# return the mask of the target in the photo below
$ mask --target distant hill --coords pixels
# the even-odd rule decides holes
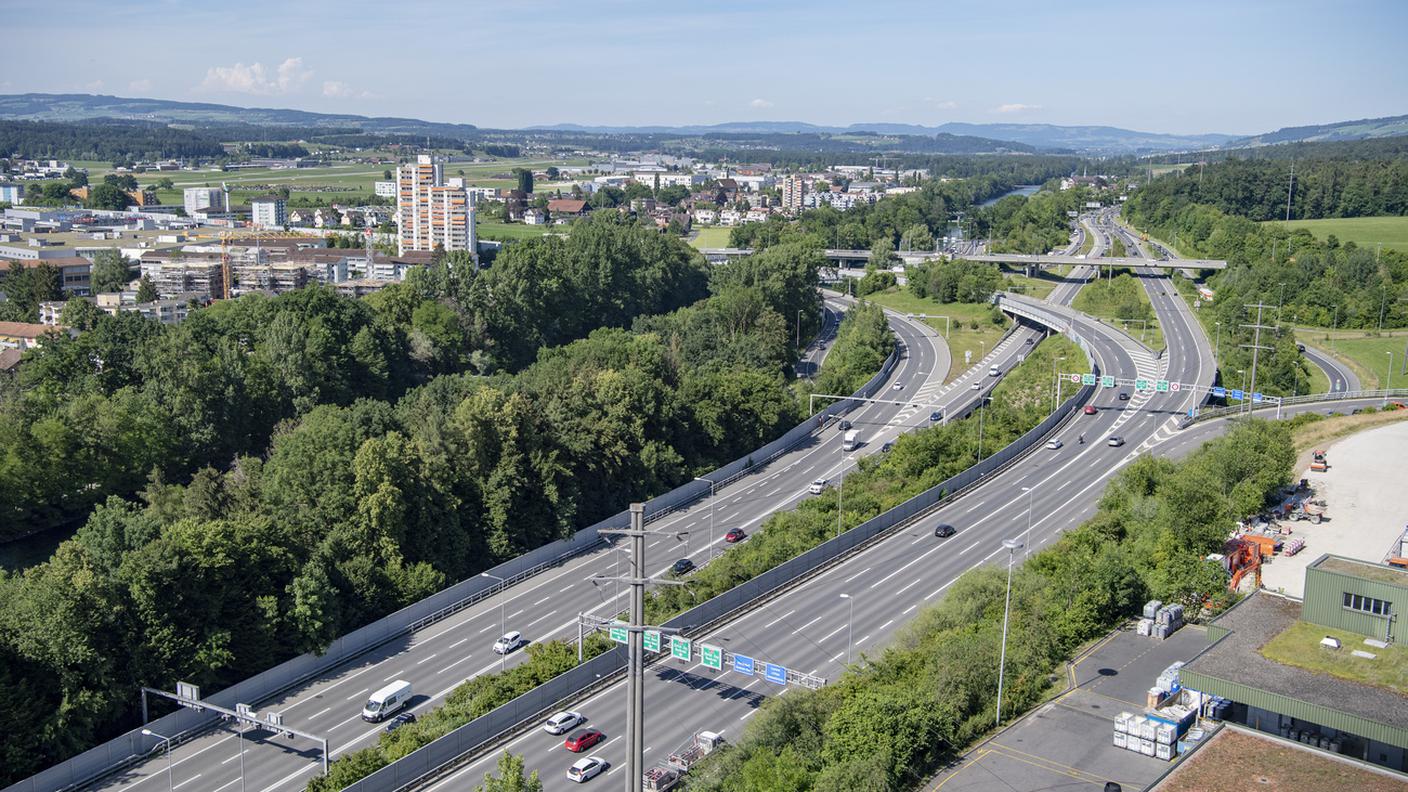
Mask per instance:
[[[1408,114],[1389,117],[1348,121],[1326,124],[1283,128],[1266,134],[1236,139],[1225,144],[1224,148],[1241,148],[1300,142],[1339,142],[1408,135]]]
[[[467,137],[478,131],[474,125],[442,123],[395,117],[371,117],[349,114],[329,114],[287,109],[263,108],[245,108],[227,105],[82,94],[30,94],[0,95],[0,118],[16,120],[69,121],[103,118],[194,124],[244,124],[339,128],[357,127],[367,132],[393,134],[426,134],[444,137]]]
[[[840,134],[861,133],[933,137],[949,135],[1018,143],[1035,149],[1076,151],[1084,153],[1107,154],[1154,153],[1166,151],[1203,149],[1220,145],[1236,137],[1224,134],[1180,135],[1142,132],[1104,126],[1062,126],[1046,124],[978,124],[951,122],[936,126],[895,123],[859,123],[846,126],[826,126],[794,121],[776,122],[731,122],[712,125],[669,126],[589,126],[570,124],[529,127],[533,129],[611,134],[668,134],[691,135],[729,134],[787,134],[810,133]]]

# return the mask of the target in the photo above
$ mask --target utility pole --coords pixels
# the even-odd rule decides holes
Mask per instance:
[[[1291,165],[1290,177],[1288,185],[1288,191],[1286,215],[1285,220],[1286,218],[1287,223],[1290,219],[1292,200],[1293,187],[1294,183],[1294,168],[1295,162],[1293,158]]]
[[[1273,347],[1260,344],[1260,334],[1263,329],[1270,330],[1274,327],[1262,325],[1262,311],[1270,306],[1259,303],[1250,305],[1243,305],[1246,309],[1257,308],[1256,324],[1242,325],[1242,327],[1254,330],[1254,339],[1252,344],[1244,344],[1239,346],[1253,349],[1253,359],[1250,375],[1251,391],[1256,392],[1256,375],[1258,364],[1258,352],[1263,349],[1272,351]],[[1244,394],[1248,413],[1251,409],[1251,399],[1249,394]]]

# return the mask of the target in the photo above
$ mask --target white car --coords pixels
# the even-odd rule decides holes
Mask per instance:
[[[509,631],[502,636],[493,644],[493,652],[503,655],[513,652],[525,643],[521,633],[517,631]]]
[[[1050,450],[1058,450],[1063,447],[1062,441],[1057,439],[1052,439],[1046,444],[1046,448]]]
[[[974,382],[970,387],[970,389],[975,391],[980,390],[982,386],[980,382]]]
[[[898,391],[903,389],[903,384],[898,382],[892,386],[892,390]]]
[[[563,711],[552,716],[544,723],[543,730],[551,735],[561,735],[585,721],[585,717],[581,713],[570,711]]]
[[[579,783],[583,783],[607,770],[608,763],[596,756],[590,756],[576,762],[567,770],[566,775],[569,780]]]
[[[812,494],[821,494],[828,483],[825,479],[818,479],[809,484],[809,492]]]

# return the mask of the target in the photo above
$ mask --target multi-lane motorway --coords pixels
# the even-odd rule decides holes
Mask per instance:
[[[505,630],[521,631],[530,641],[576,637],[578,612],[612,615],[625,605],[625,595],[613,584],[595,583],[593,576],[618,574],[619,554],[605,546],[520,583],[465,610],[367,654],[274,701],[260,703],[259,710],[282,712],[286,725],[329,738],[333,757],[372,744],[382,727],[362,722],[359,715],[368,694],[391,680],[406,679],[415,686],[414,710],[423,711],[439,705],[450,691],[468,678],[522,661],[522,652],[503,658],[490,651],[493,641]],[[865,441],[854,454],[841,453],[841,433],[830,426],[801,446],[685,509],[649,524],[659,535],[647,543],[652,573],[663,574],[677,559],[689,557],[698,566],[725,549],[724,535],[730,528],[756,531],[770,513],[791,508],[808,495],[808,484],[818,477],[833,481],[863,455],[876,452],[900,433],[928,423],[934,404],[961,406],[983,395],[990,384],[985,375],[987,365],[1011,366],[1034,330],[1019,330],[980,364],[984,375],[972,372],[945,386],[949,354],[939,335],[929,327],[891,313],[890,322],[900,344],[901,357],[880,396],[891,401],[860,406],[849,415]],[[192,792],[289,792],[302,787],[321,766],[312,747],[252,731],[242,741],[227,731],[213,731],[175,747],[170,768],[161,760],[147,761],[97,783],[90,788],[134,788],[155,791],[176,785]],[[844,304],[828,299],[828,328],[813,354],[818,358],[829,348],[835,321]],[[983,383],[981,391],[970,390],[971,380]],[[242,747],[244,779],[239,774]]]

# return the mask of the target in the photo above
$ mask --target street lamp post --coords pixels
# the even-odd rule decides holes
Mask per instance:
[[[1010,602],[1012,567],[1016,549],[1021,548],[1024,544],[1014,539],[1008,539],[1003,541],[1003,546],[1009,550],[1009,558],[1001,649],[1000,653],[999,676],[996,711],[996,725],[1000,727],[1002,711],[1002,693],[1005,670],[1005,654],[1010,614]]]
[[[1220,358],[1220,328],[1221,322],[1216,320],[1215,324],[1216,328],[1215,355],[1215,359]]]
[[[1059,403],[1061,382],[1057,375],[1058,363],[1065,360],[1066,356],[1062,356],[1053,359],[1053,398],[1052,411],[1055,411]]]
[[[848,620],[848,636],[847,663],[848,667],[852,663],[854,610],[854,599],[849,593],[840,593],[840,598],[847,600],[849,609]]]
[[[1243,395],[1244,407],[1250,402],[1249,394],[1246,393],[1246,379],[1247,373],[1245,369],[1238,369],[1238,373],[1242,375],[1241,384],[1241,390]]]
[[[1390,350],[1386,352],[1388,359],[1387,377],[1385,384],[1385,388],[1383,406],[1386,407],[1388,402],[1388,392],[1391,388],[1392,364],[1394,351]]]
[[[796,336],[796,345],[799,352],[801,348],[800,341],[800,320],[805,309],[800,309],[797,311]]]
[[[507,597],[501,598],[501,629],[500,633],[501,637],[506,634],[506,624],[505,613]],[[504,578],[485,572],[481,572],[481,576],[490,579],[496,580],[502,584],[507,583]],[[501,671],[506,670],[507,651],[501,657]]]
[[[141,734],[158,738],[164,742],[168,761],[168,780],[169,790],[174,790],[173,765],[173,761],[171,753],[171,738],[156,733],[149,729],[142,729]]]
[[[695,481],[702,481],[710,483],[710,509],[709,513],[710,533],[709,553],[712,554],[715,540],[715,528],[714,519],[715,503],[716,499],[715,484],[714,480],[702,477],[695,477]]]

